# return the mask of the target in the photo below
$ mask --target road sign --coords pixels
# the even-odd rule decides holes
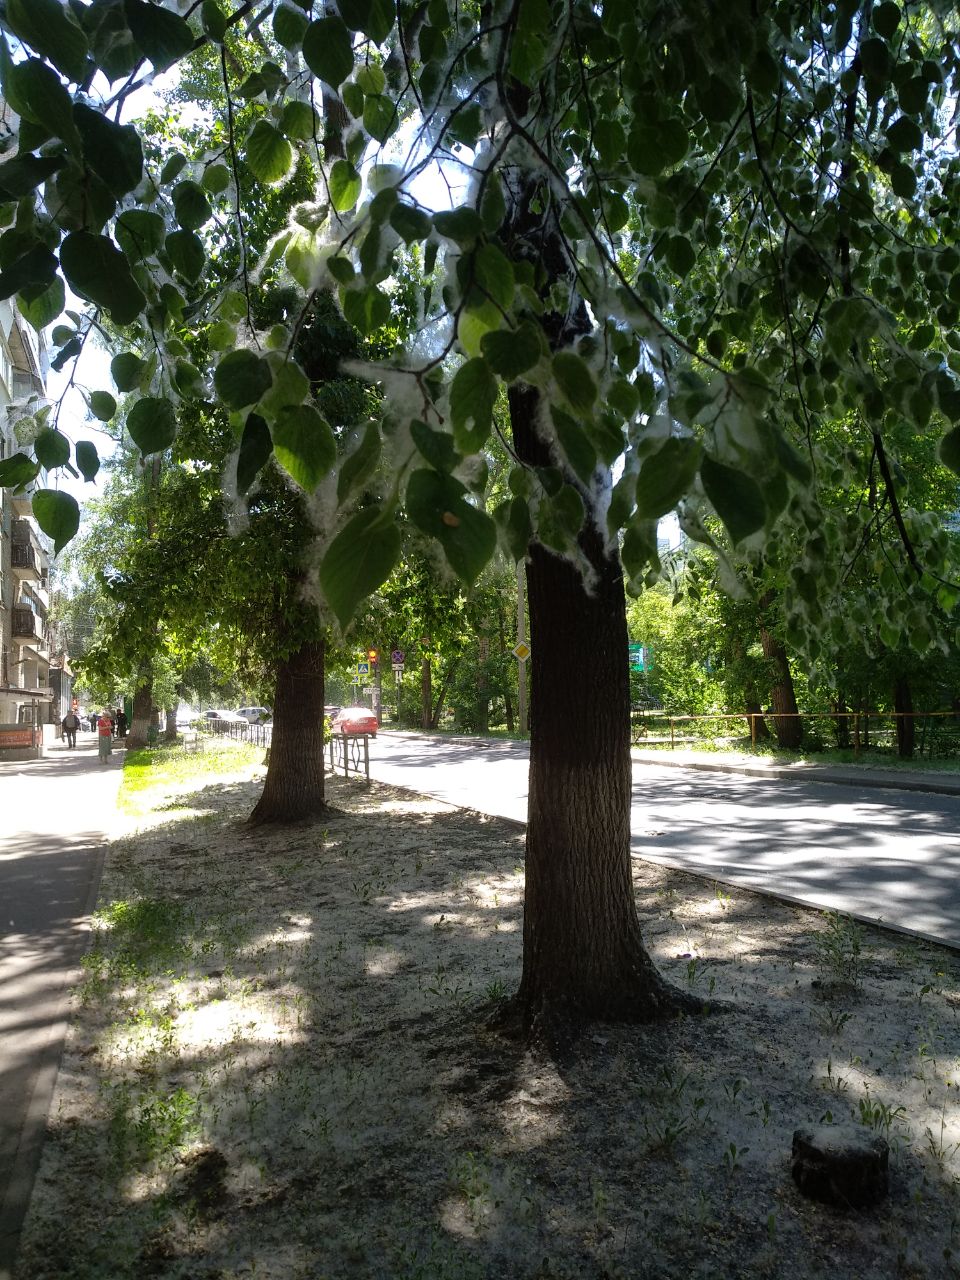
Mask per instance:
[[[646,671],[647,652],[646,648],[641,644],[637,643],[630,643],[628,647],[629,666],[633,671]]]
[[[398,649],[392,650],[391,659],[392,663],[395,667],[398,663],[401,667],[404,663],[405,659],[404,651]]]
[[[394,662],[392,665],[392,669],[394,673],[398,674],[402,674],[404,672],[405,666],[403,662]]]
[[[514,647],[511,652],[515,658],[522,662],[527,660],[531,654],[531,650],[528,644],[523,641],[519,641]]]
[[[368,675],[370,671],[370,665],[368,661],[357,662],[357,669],[358,675]]]

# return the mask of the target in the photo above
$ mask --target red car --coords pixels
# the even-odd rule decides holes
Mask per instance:
[[[376,717],[368,707],[354,706],[341,709],[331,721],[331,731],[335,733],[358,734],[368,734],[375,737],[378,729],[378,723]]]

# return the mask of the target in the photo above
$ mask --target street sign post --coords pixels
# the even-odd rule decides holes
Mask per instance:
[[[359,676],[369,675],[370,669],[370,664],[366,661],[357,662],[357,672]]]
[[[636,643],[628,643],[628,651],[629,665],[632,670],[642,672],[646,670],[647,652],[646,648],[642,644]]]
[[[391,654],[391,661],[394,668],[398,665],[403,666],[405,662],[405,658],[404,651],[399,649],[394,649]]]
[[[531,656],[531,650],[528,644],[524,641],[520,640],[511,651],[512,655],[520,662],[524,662]]]

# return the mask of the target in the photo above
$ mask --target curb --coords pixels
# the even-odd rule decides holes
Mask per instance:
[[[941,781],[932,775],[900,777],[869,772],[843,773],[816,766],[800,766],[792,769],[715,761],[672,760],[631,753],[632,763],[711,772],[721,772],[781,781],[812,781],[837,785],[922,792],[960,797],[960,781]]]

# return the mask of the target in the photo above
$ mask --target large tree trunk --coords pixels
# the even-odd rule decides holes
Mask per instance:
[[[153,696],[152,673],[148,669],[141,669],[133,701],[132,722],[124,744],[127,750],[143,749],[148,745],[150,730],[153,723]]]
[[[894,689],[894,708],[897,713],[896,722],[898,753],[901,758],[908,759],[913,758],[915,747],[915,720],[913,714],[912,690],[907,676],[901,675],[896,678]]]
[[[272,822],[292,822],[316,817],[325,813],[323,735],[324,707],[324,642],[306,642],[278,666],[271,744],[267,774],[262,794],[249,819],[252,824]]]
[[[701,1005],[670,987],[658,974],[643,945],[634,901],[630,849],[631,774],[628,645],[623,574],[615,548],[605,548],[600,533],[589,519],[578,541],[596,577],[589,587],[571,561],[532,543],[527,568],[532,657],[531,703],[536,709],[531,732],[522,979],[513,1007],[527,1030],[556,1048],[591,1019],[648,1020]],[[538,391],[515,387],[509,392],[514,445],[521,460],[536,467],[551,460],[535,429]]]
[[[771,668],[771,699],[774,715],[774,727],[779,748],[799,751],[802,740],[802,722],[798,714],[798,707],[788,658],[784,644],[767,625],[764,615],[772,602],[772,597],[769,592],[761,602],[760,638],[764,656],[769,660]]]

